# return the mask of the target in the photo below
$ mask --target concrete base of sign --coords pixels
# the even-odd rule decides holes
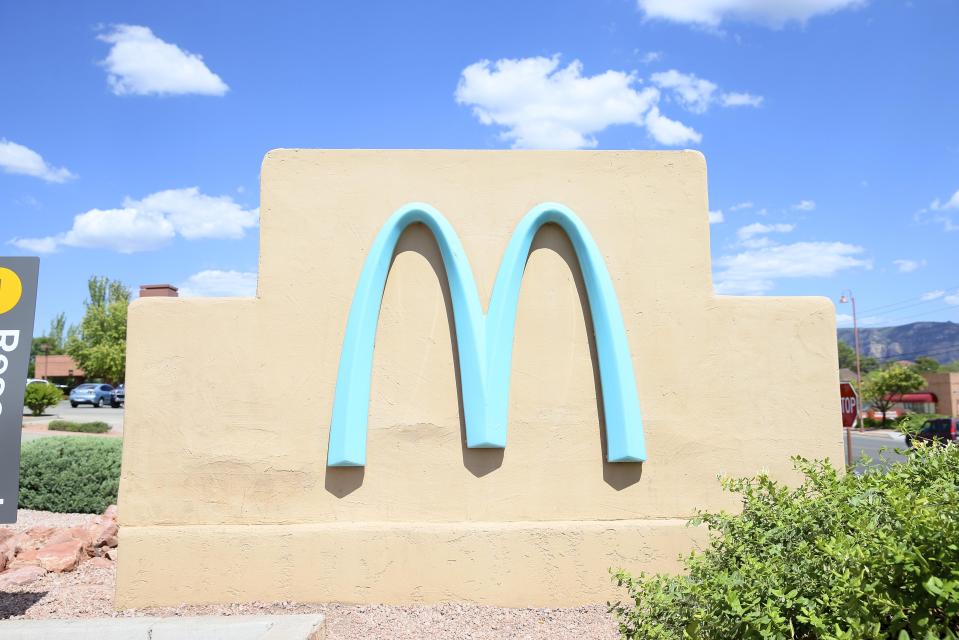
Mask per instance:
[[[242,616],[220,617],[214,616],[163,618],[154,617],[62,620],[33,620],[0,622],[0,634],[6,640],[143,640],[218,640],[229,637],[234,640],[322,640],[326,638],[325,616],[309,614],[282,616]]]
[[[653,571],[677,570],[678,558],[706,536],[703,529],[687,528],[683,519],[576,522],[428,523],[369,522],[310,525],[157,526],[120,529],[124,558],[119,568],[118,608],[185,603],[279,600],[398,603],[460,601],[511,607],[564,607],[598,603],[621,597],[607,570],[640,566]],[[160,564],[151,560],[164,549],[176,549]]]

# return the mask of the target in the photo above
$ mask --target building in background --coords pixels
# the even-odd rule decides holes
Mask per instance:
[[[959,417],[959,373],[940,372],[922,373],[927,382],[927,391],[935,397],[935,413]]]
[[[35,357],[34,375],[38,378],[47,380],[57,385],[64,385],[71,388],[85,381],[85,373],[69,355],[44,355],[40,354]]]

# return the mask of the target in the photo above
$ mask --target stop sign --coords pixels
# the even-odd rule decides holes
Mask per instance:
[[[850,383],[840,383],[841,410],[842,414],[842,423],[844,427],[850,427],[855,424],[858,416],[858,399],[855,391],[853,387]]]

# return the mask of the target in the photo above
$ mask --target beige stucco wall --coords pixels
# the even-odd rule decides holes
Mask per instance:
[[[295,599],[376,602],[466,600],[512,606],[581,604],[617,596],[606,569],[670,570],[701,533],[682,525],[695,508],[736,507],[715,481],[718,474],[789,473],[791,454],[842,460],[833,307],[827,299],[722,297],[711,290],[705,159],[697,152],[356,151],[276,150],[265,157],[261,178],[261,255],[256,299],[140,299],[130,307],[128,393],[120,502],[121,542],[117,597],[120,606],[197,602]],[[583,218],[606,258],[626,323],[643,409],[649,458],[645,464],[605,464],[581,280],[570,244],[556,228],[545,228],[537,238],[521,292],[513,364],[508,444],[505,450],[471,450],[464,447],[458,407],[448,313],[436,271],[442,262],[431,236],[419,226],[405,233],[387,284],[377,336],[366,469],[326,468],[328,427],[340,348],[353,291],[371,240],[392,211],[411,200],[431,203],[449,219],[462,240],[486,305],[502,252],[517,221],[533,206],[544,201],[562,202]]]

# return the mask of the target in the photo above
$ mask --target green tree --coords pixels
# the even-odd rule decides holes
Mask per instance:
[[[926,356],[921,356],[916,359],[912,369],[919,373],[928,373],[941,371],[942,368],[939,362],[933,358]]]
[[[127,319],[127,311],[131,295],[130,290],[121,282],[94,276],[88,280],[89,298],[85,303],[85,314],[79,326],[68,331],[66,351],[86,373],[87,377],[104,379],[112,383],[122,381],[125,376],[125,362]]]
[[[50,353],[59,354],[63,354],[66,344],[66,321],[65,314],[61,312],[51,320],[46,336],[50,349]]]
[[[856,367],[856,363],[855,350],[844,342],[842,341],[838,341],[838,360],[839,368],[846,368],[855,371]]]
[[[839,368],[847,368],[856,372],[856,356],[855,351],[852,347],[841,341],[838,341],[838,350]],[[879,364],[876,358],[869,356],[865,356],[860,358],[860,365],[862,373],[866,374],[879,368]]]
[[[917,391],[923,388],[926,384],[925,379],[911,367],[906,367],[894,364],[884,369],[878,370],[871,373],[863,379],[863,387],[861,394],[864,400],[883,413],[882,423],[884,427],[886,422],[885,412],[889,411],[896,401],[896,396]]]
[[[65,353],[66,341],[66,323],[65,314],[61,312],[52,320],[46,335],[33,338],[31,348],[31,356],[28,369],[28,377],[35,377],[36,357],[42,355],[56,355]]]

